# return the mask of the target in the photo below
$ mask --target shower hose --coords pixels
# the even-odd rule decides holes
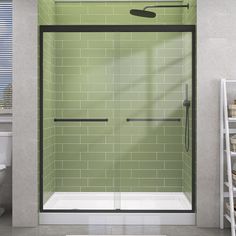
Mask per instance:
[[[186,107],[186,111],[185,124],[185,149],[187,153],[189,150],[189,137],[190,139],[189,134],[189,107]]]

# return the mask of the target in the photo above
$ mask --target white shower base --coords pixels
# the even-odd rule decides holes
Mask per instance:
[[[55,192],[44,205],[44,210],[112,210],[116,209],[127,210],[192,210],[191,204],[186,197],[184,193],[178,192],[169,192],[165,193],[161,192],[148,192],[144,193],[140,192],[123,192],[119,193],[105,192]]]

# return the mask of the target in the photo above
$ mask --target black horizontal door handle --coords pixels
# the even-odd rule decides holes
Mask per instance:
[[[108,122],[108,118],[56,118],[55,117],[54,122]]]
[[[176,122],[180,122],[181,120],[181,118],[127,118],[126,121],[129,122],[138,122],[147,121],[151,122],[156,121],[163,121]]]

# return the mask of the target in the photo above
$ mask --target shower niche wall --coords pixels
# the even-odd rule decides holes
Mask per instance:
[[[41,26],[40,127],[40,176],[41,180],[40,189],[40,211],[74,211],[78,212],[91,211],[148,211],[193,212],[195,207],[194,196],[194,150],[195,104],[194,100],[195,60],[194,42],[195,32],[193,26],[115,26]],[[190,103],[190,107],[183,105],[184,101]]]

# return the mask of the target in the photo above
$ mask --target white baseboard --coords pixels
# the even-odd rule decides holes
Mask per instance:
[[[39,223],[42,224],[83,224],[88,225],[92,224],[103,225],[195,225],[195,213],[39,213]]]

